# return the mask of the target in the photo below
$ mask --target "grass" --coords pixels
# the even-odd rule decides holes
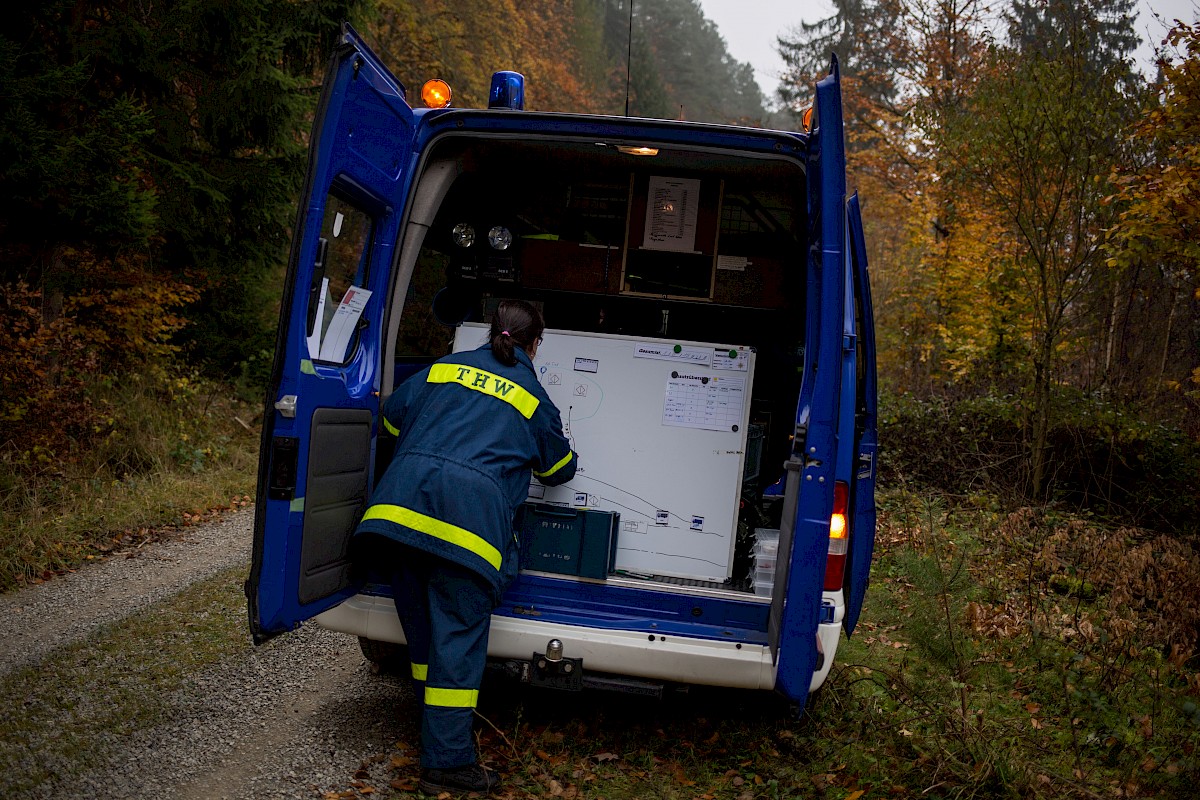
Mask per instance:
[[[146,610],[97,631],[86,640],[57,649],[37,665],[14,671],[0,679],[0,797],[24,796],[64,770],[80,773],[101,765],[112,742],[162,721],[172,695],[199,671],[248,646],[245,628],[245,602],[241,587],[246,569],[244,565],[221,572]]]
[[[56,454],[26,453],[0,459],[0,591],[44,580],[108,552],[153,537],[157,529],[186,522],[205,513],[248,503],[256,475],[258,432],[248,428],[253,413],[223,387],[182,378],[152,384],[140,378],[98,387],[99,406],[120,410],[96,421],[97,439],[86,446]]]

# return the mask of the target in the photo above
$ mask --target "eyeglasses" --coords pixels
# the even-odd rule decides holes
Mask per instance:
[[[536,344],[539,345],[543,342],[543,338],[542,336],[538,336],[536,340]]]

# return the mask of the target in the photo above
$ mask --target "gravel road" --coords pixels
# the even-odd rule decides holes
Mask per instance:
[[[393,752],[397,741],[415,742],[411,695],[403,679],[371,675],[354,639],[309,625],[259,648],[247,646],[197,676],[167,698],[170,711],[160,725],[110,743],[105,764],[82,775],[68,763],[30,796],[50,798],[313,798],[350,788],[352,779],[387,786],[388,766],[379,755]],[[55,648],[101,633],[105,625],[169,597],[190,584],[249,561],[253,516],[252,508],[171,534],[130,554],[112,557],[60,578],[0,598],[0,674],[53,657]]]

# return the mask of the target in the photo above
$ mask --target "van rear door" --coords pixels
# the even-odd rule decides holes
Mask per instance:
[[[878,452],[876,358],[873,316],[864,234],[858,196],[856,192],[849,200],[847,209],[850,253],[853,267],[857,361],[857,375],[855,405],[855,426],[856,458],[851,494],[851,534],[845,591],[846,608],[843,625],[847,635],[852,634],[860,613],[868,584],[876,527],[875,488]]]
[[[285,283],[274,365],[266,403],[260,460],[252,570],[246,586],[250,627],[256,643],[290,629],[353,594],[348,544],[369,495],[382,315],[399,221],[411,169],[414,116],[401,85],[347,25],[327,70],[310,143],[308,170]]]
[[[834,58],[829,75],[817,83],[814,113],[815,127],[809,140],[808,169],[809,249],[805,265],[807,281],[804,375],[797,411],[793,455],[789,461],[779,556],[788,573],[782,579],[777,575],[769,623],[769,641],[777,656],[777,690],[803,704],[819,659],[816,641],[828,548],[830,518],[833,505],[840,400],[845,290],[845,160],[838,65]]]

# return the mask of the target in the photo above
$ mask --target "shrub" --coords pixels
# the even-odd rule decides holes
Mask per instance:
[[[1056,419],[1049,433],[1051,486],[1054,498],[1076,509],[1094,511],[1132,524],[1190,533],[1200,532],[1200,444],[1175,427],[1143,421],[1135,411],[1096,396],[1060,390],[1056,400]],[[1029,457],[1024,411],[1021,399],[1006,395],[953,399],[936,397],[924,400],[905,395],[884,397],[880,425],[882,480],[886,483],[906,482],[963,497],[983,490],[1010,497],[1025,496],[1029,483]]]

